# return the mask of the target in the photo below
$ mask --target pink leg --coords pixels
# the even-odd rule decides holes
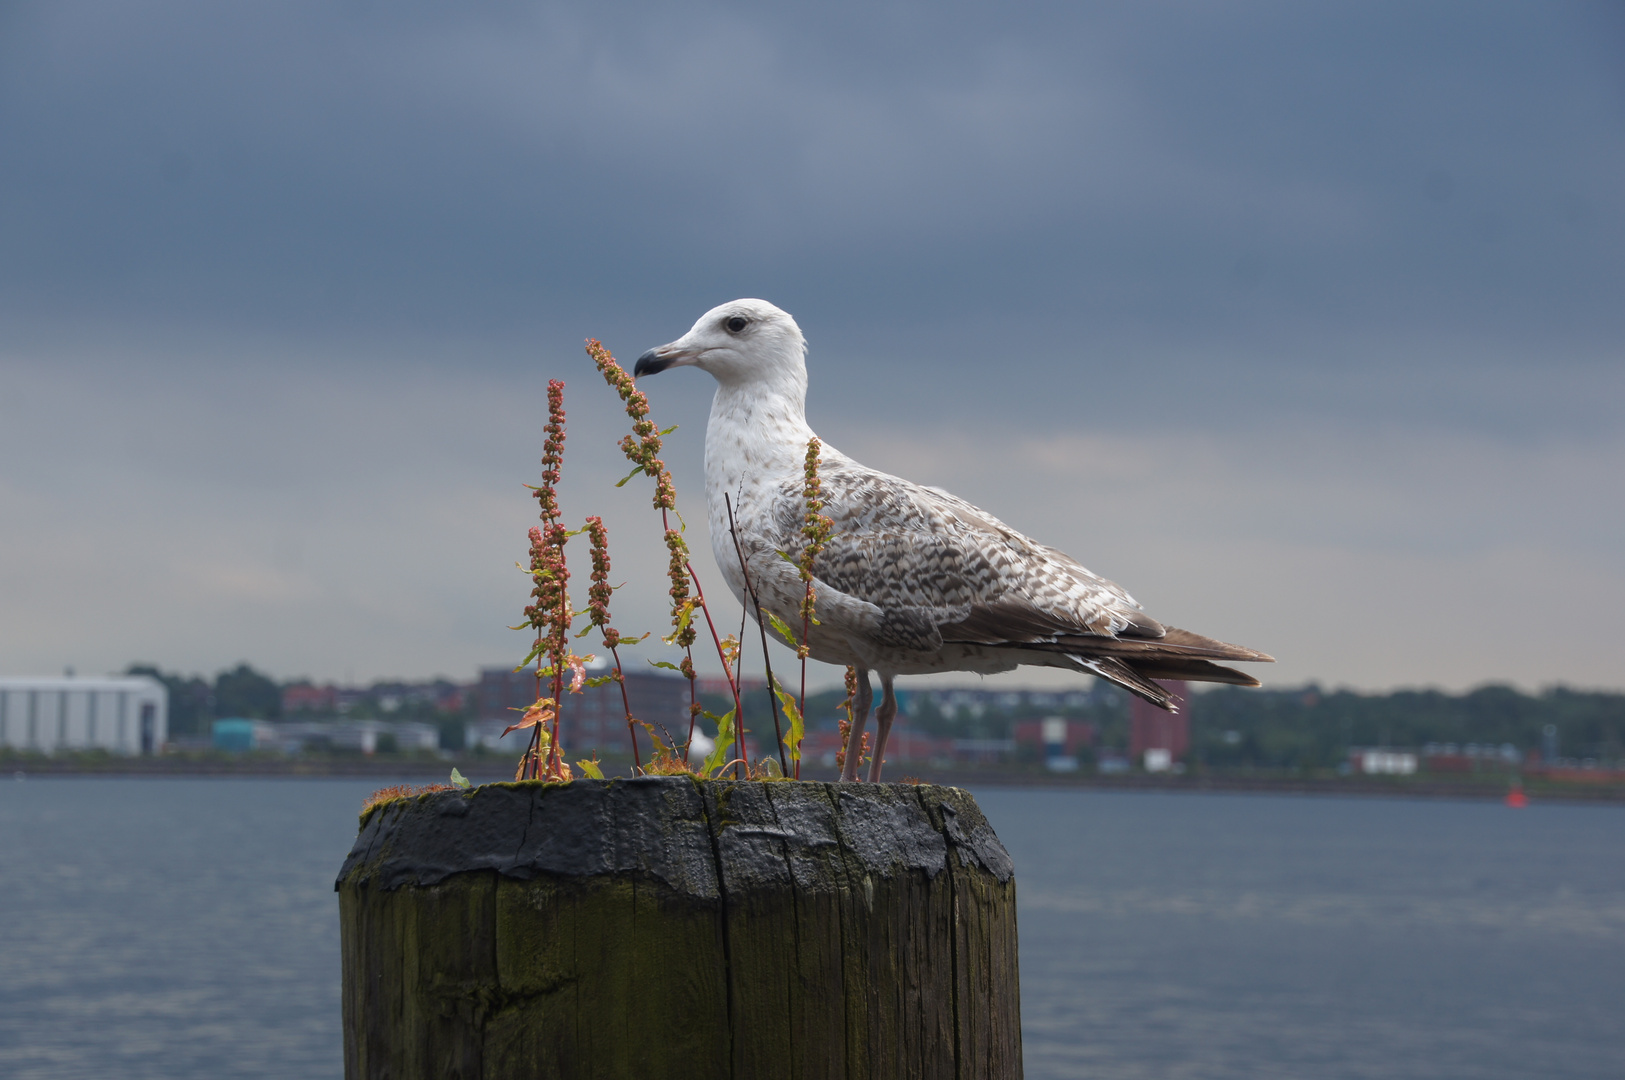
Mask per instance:
[[[892,676],[881,672],[882,701],[876,712],[877,734],[869,778],[871,782],[878,782],[881,777],[885,749],[891,726],[897,712],[898,706],[894,693]]]

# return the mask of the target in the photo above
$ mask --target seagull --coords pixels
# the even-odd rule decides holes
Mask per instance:
[[[886,742],[897,708],[893,681],[899,676],[957,671],[992,674],[1031,664],[1093,674],[1171,712],[1178,703],[1157,678],[1258,686],[1255,678],[1214,661],[1272,661],[1264,653],[1172,627],[1151,618],[1124,589],[946,490],[921,485],[865,466],[824,443],[821,447],[822,512],[833,521],[833,532],[813,562],[816,614],[805,641],[812,659],[857,669],[857,689],[842,780],[858,779],[861,738],[874,699],[869,672],[878,673],[882,694],[868,779],[880,780]],[[805,419],[807,345],[791,315],[762,299],[741,299],[713,308],[677,341],[644,352],[635,363],[635,378],[689,365],[709,373],[718,384],[708,420],[705,443],[706,503],[712,548],[722,576],[748,612],[757,606],[798,629],[805,586],[793,561],[804,551],[804,465],[813,431]]]

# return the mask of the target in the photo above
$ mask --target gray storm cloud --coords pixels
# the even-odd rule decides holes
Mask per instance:
[[[796,314],[812,343],[812,420],[849,450],[968,495],[1035,533],[1113,574],[1165,611],[1198,604],[1203,624],[1282,655],[1281,675],[1380,685],[1501,679],[1617,684],[1621,634],[1604,608],[1621,586],[1603,551],[1620,549],[1621,355],[1625,331],[1625,17],[1609,5],[1135,5],[1131,8],[823,5],[775,11],[742,5],[111,4],[62,2],[0,8],[0,470],[10,513],[1,531],[8,599],[0,669],[113,668],[139,656],[186,668],[253,658],[286,674],[405,673],[504,659],[527,503],[502,501],[535,470],[541,389],[550,374],[570,380],[579,442],[612,447],[619,420],[597,404],[579,341],[597,335],[626,358],[677,335],[702,310],[736,295],[763,295]],[[1589,644],[1504,665],[1503,624],[1563,627]],[[681,421],[696,478],[704,388],[651,386],[666,422]],[[615,471],[582,458],[580,514],[603,510],[588,482]],[[1390,580],[1408,602],[1372,607],[1358,579]],[[1416,635],[1403,659],[1379,632]],[[1144,470],[1122,480],[1125,447]]]

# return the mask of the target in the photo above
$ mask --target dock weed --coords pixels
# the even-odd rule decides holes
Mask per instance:
[[[777,616],[757,608],[778,752],[754,763],[735,751],[745,746],[740,681],[741,643],[737,635],[719,635],[692,560],[684,522],[677,510],[675,482],[660,456],[664,438],[676,428],[660,429],[651,418],[648,400],[630,375],[596,339],[588,339],[585,349],[610,388],[620,396],[633,428],[617,445],[634,468],[615,485],[619,488],[641,474],[654,482],[651,506],[661,514],[662,540],[666,549],[670,632],[660,639],[683,650],[681,662],[649,661],[683,675],[689,686],[689,728],[681,741],[636,718],[630,705],[620,647],[642,643],[650,634],[627,638],[611,624],[610,603],[614,595],[607,529],[600,516],[589,516],[580,530],[565,529],[558,501],[565,437],[564,382],[550,379],[541,484],[529,486],[538,504],[540,522],[528,530],[528,562],[522,565],[532,584],[520,629],[531,631],[533,647],[515,671],[534,665],[535,699],[502,734],[523,730],[530,733],[515,779],[567,781],[576,773],[599,779],[604,775],[597,757],[567,764],[559,742],[559,723],[565,695],[615,682],[619,685],[635,774],[718,778],[731,769],[736,779],[777,780],[799,777],[805,723],[807,640],[817,620],[814,563],[834,528],[822,511],[821,442],[810,439],[804,464],[802,550],[793,561],[804,584],[800,635]],[[720,716],[704,710],[699,701],[693,650],[702,617],[728,684],[733,708]],[[796,650],[801,666],[799,694],[792,695],[772,673],[764,636],[768,624]],[[571,604],[566,544],[582,533],[588,538],[591,565],[586,608],[578,613]],[[596,658],[574,652],[570,643],[596,629],[612,663],[608,674],[588,678],[585,666]],[[698,764],[691,757],[696,721],[702,715],[717,725],[712,751]],[[404,784],[382,789],[368,799],[367,810],[393,799],[452,788],[442,784],[416,789]],[[848,669],[847,719],[842,722],[844,759],[855,675]],[[586,615],[588,626],[573,632],[578,614]],[[790,725],[786,736],[778,720],[781,708]],[[859,753],[869,749],[866,735]]]

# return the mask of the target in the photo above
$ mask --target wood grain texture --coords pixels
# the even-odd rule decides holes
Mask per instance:
[[[396,1080],[553,1077],[920,1078],[1020,1078],[1021,1060],[1014,879],[1009,858],[968,792],[925,785],[700,782],[664,777],[562,784],[505,784],[393,802],[369,814],[337,882],[341,913],[346,1077]]]

